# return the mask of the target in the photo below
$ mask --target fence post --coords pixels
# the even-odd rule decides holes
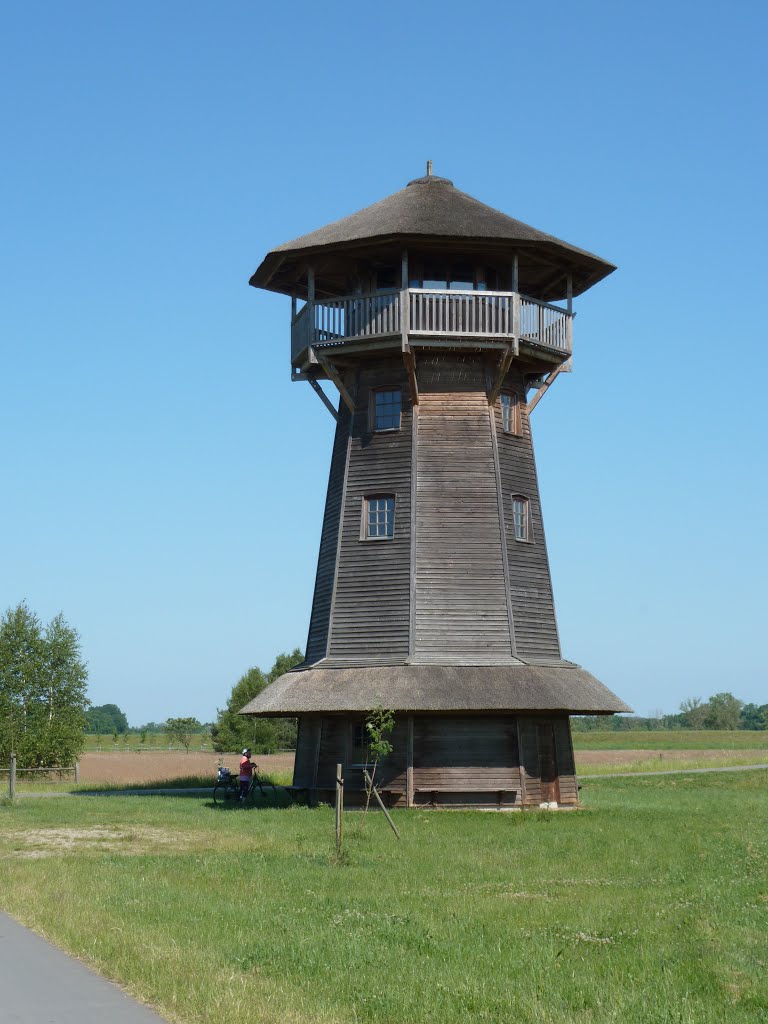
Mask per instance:
[[[342,765],[337,763],[336,768],[336,789],[335,812],[336,848],[337,855],[341,852],[342,844],[342,821],[343,799],[343,788]]]
[[[75,783],[78,784],[80,780],[80,763],[78,759],[75,763]]]
[[[16,769],[17,757],[15,753],[11,753],[9,781],[9,797],[13,800],[15,796],[16,780]]]

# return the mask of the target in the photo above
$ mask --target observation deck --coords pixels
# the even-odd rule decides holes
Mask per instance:
[[[439,348],[456,350],[511,349],[514,356],[522,355],[555,369],[570,370],[573,312],[513,291],[502,291],[407,288],[308,301],[299,309],[295,299],[291,325],[291,360],[293,377],[298,378],[329,356],[363,354],[382,349]]]

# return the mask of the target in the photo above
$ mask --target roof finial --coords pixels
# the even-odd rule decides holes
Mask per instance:
[[[427,160],[427,167],[426,172],[428,177],[432,176],[432,160]]]

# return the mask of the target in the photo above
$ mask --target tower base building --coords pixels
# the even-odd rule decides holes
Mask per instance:
[[[292,375],[320,392],[319,380],[331,380],[340,393],[336,426],[305,661],[266,688],[242,713],[299,719],[294,785],[322,800],[335,789],[336,763],[344,765],[346,794],[363,789],[362,768],[368,761],[365,718],[379,704],[394,711],[393,752],[377,769],[378,786],[391,805],[576,806],[578,794],[569,721],[570,714],[609,714],[631,710],[591,674],[561,657],[530,425],[531,413],[558,375],[571,369],[573,298],[611,272],[614,266],[481,204],[442,179],[428,175],[375,205],[270,252],[250,283],[292,295]]]

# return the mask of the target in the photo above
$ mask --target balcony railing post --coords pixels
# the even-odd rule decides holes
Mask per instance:
[[[514,292],[512,298],[513,311],[512,324],[512,333],[515,338],[519,338],[521,333],[521,298],[519,292]]]

